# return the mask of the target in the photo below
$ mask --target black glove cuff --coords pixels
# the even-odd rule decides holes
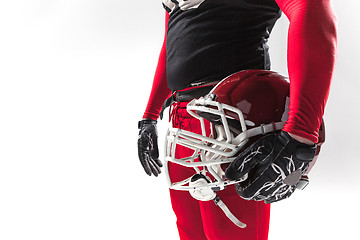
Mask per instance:
[[[142,129],[143,127],[143,126],[147,125],[152,124],[156,125],[157,123],[157,121],[156,120],[148,119],[142,119],[144,120],[140,120],[138,123],[138,129]]]
[[[281,131],[280,134],[280,141],[282,141],[284,145],[287,145],[287,148],[293,153],[294,153],[296,158],[301,161],[308,162],[312,161],[315,156],[317,147],[315,144],[311,145],[306,144],[298,141],[291,137],[287,132]]]

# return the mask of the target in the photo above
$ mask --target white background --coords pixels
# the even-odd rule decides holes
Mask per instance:
[[[160,1],[66,0],[20,0],[16,1],[1,1],[0,6],[0,240],[21,239],[160,239],[178,239],[164,174],[157,178],[146,176],[137,159],[137,122],[141,117],[145,107],[164,34],[164,14]],[[349,0],[333,2],[339,21],[339,46],[337,66],[325,115],[327,139],[317,164],[310,175],[311,183],[305,191],[296,193],[291,199],[273,205],[269,240],[329,239],[357,239],[360,194],[359,134],[360,75],[358,69],[360,65],[358,44],[360,23],[357,17],[358,2]],[[270,42],[273,70],[286,74],[286,36],[288,22],[283,16],[274,29]],[[166,120],[159,123],[159,133],[162,140],[167,124]]]

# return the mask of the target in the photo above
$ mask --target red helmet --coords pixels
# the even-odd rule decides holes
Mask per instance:
[[[234,74],[224,79],[215,86],[208,95],[191,101],[187,106],[188,113],[200,121],[202,128],[202,135],[180,129],[169,127],[167,135],[165,149],[165,168],[171,189],[188,190],[196,199],[205,200],[212,197],[212,190],[221,190],[227,185],[236,183],[244,179],[233,181],[226,179],[223,166],[233,161],[243,149],[258,138],[268,133],[281,130],[288,116],[289,84],[286,78],[275,72],[264,70],[245,70]],[[178,182],[172,182],[167,170],[167,162],[172,162],[195,170],[196,174],[192,177]],[[184,146],[193,150],[194,155],[184,158],[175,158],[175,150],[177,145]],[[205,121],[209,121],[212,127],[209,133],[205,128]],[[199,175],[205,179],[201,182],[197,181],[196,185],[192,184],[192,179],[199,179]]]
[[[245,70],[232,75],[222,81],[212,90],[210,94],[214,101],[234,107],[241,111],[245,121],[247,120],[252,122],[256,126],[269,123],[281,121],[286,107],[286,102],[289,95],[289,84],[286,79],[286,78],[274,72],[263,70]],[[235,115],[231,112],[224,112],[240,121],[235,113]]]

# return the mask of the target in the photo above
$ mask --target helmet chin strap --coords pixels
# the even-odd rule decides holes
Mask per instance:
[[[220,208],[229,219],[236,225],[241,228],[245,228],[247,225],[236,218],[231,212],[222,200],[216,195],[216,196],[213,200],[217,206],[221,207]]]
[[[210,181],[205,175],[199,173],[199,174],[194,174],[189,183],[189,187],[193,187],[195,188],[189,191],[192,197],[193,197],[198,200],[203,201],[208,201],[213,200],[216,205],[220,207],[220,208],[229,219],[230,220],[237,226],[241,228],[245,228],[246,224],[237,219],[231,212],[225,204],[215,192],[214,190],[209,187],[207,188],[196,188],[198,187],[202,187],[207,185]]]

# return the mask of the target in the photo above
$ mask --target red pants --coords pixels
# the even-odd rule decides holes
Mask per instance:
[[[270,214],[270,205],[262,202],[248,201],[239,197],[235,189],[234,184],[221,191],[217,192],[218,195],[236,217],[241,221],[247,224],[247,228],[239,228],[227,218],[221,209],[212,201],[200,201],[196,200],[186,191],[170,190],[172,207],[177,217],[177,226],[181,240],[267,240]],[[175,104],[172,115],[173,121],[173,126],[179,128],[197,133],[201,132],[199,121],[188,114],[186,110],[186,103]],[[193,170],[173,163],[169,163],[169,171],[172,182],[186,179],[194,174]],[[192,150],[178,145],[176,154],[177,158],[192,155]]]

